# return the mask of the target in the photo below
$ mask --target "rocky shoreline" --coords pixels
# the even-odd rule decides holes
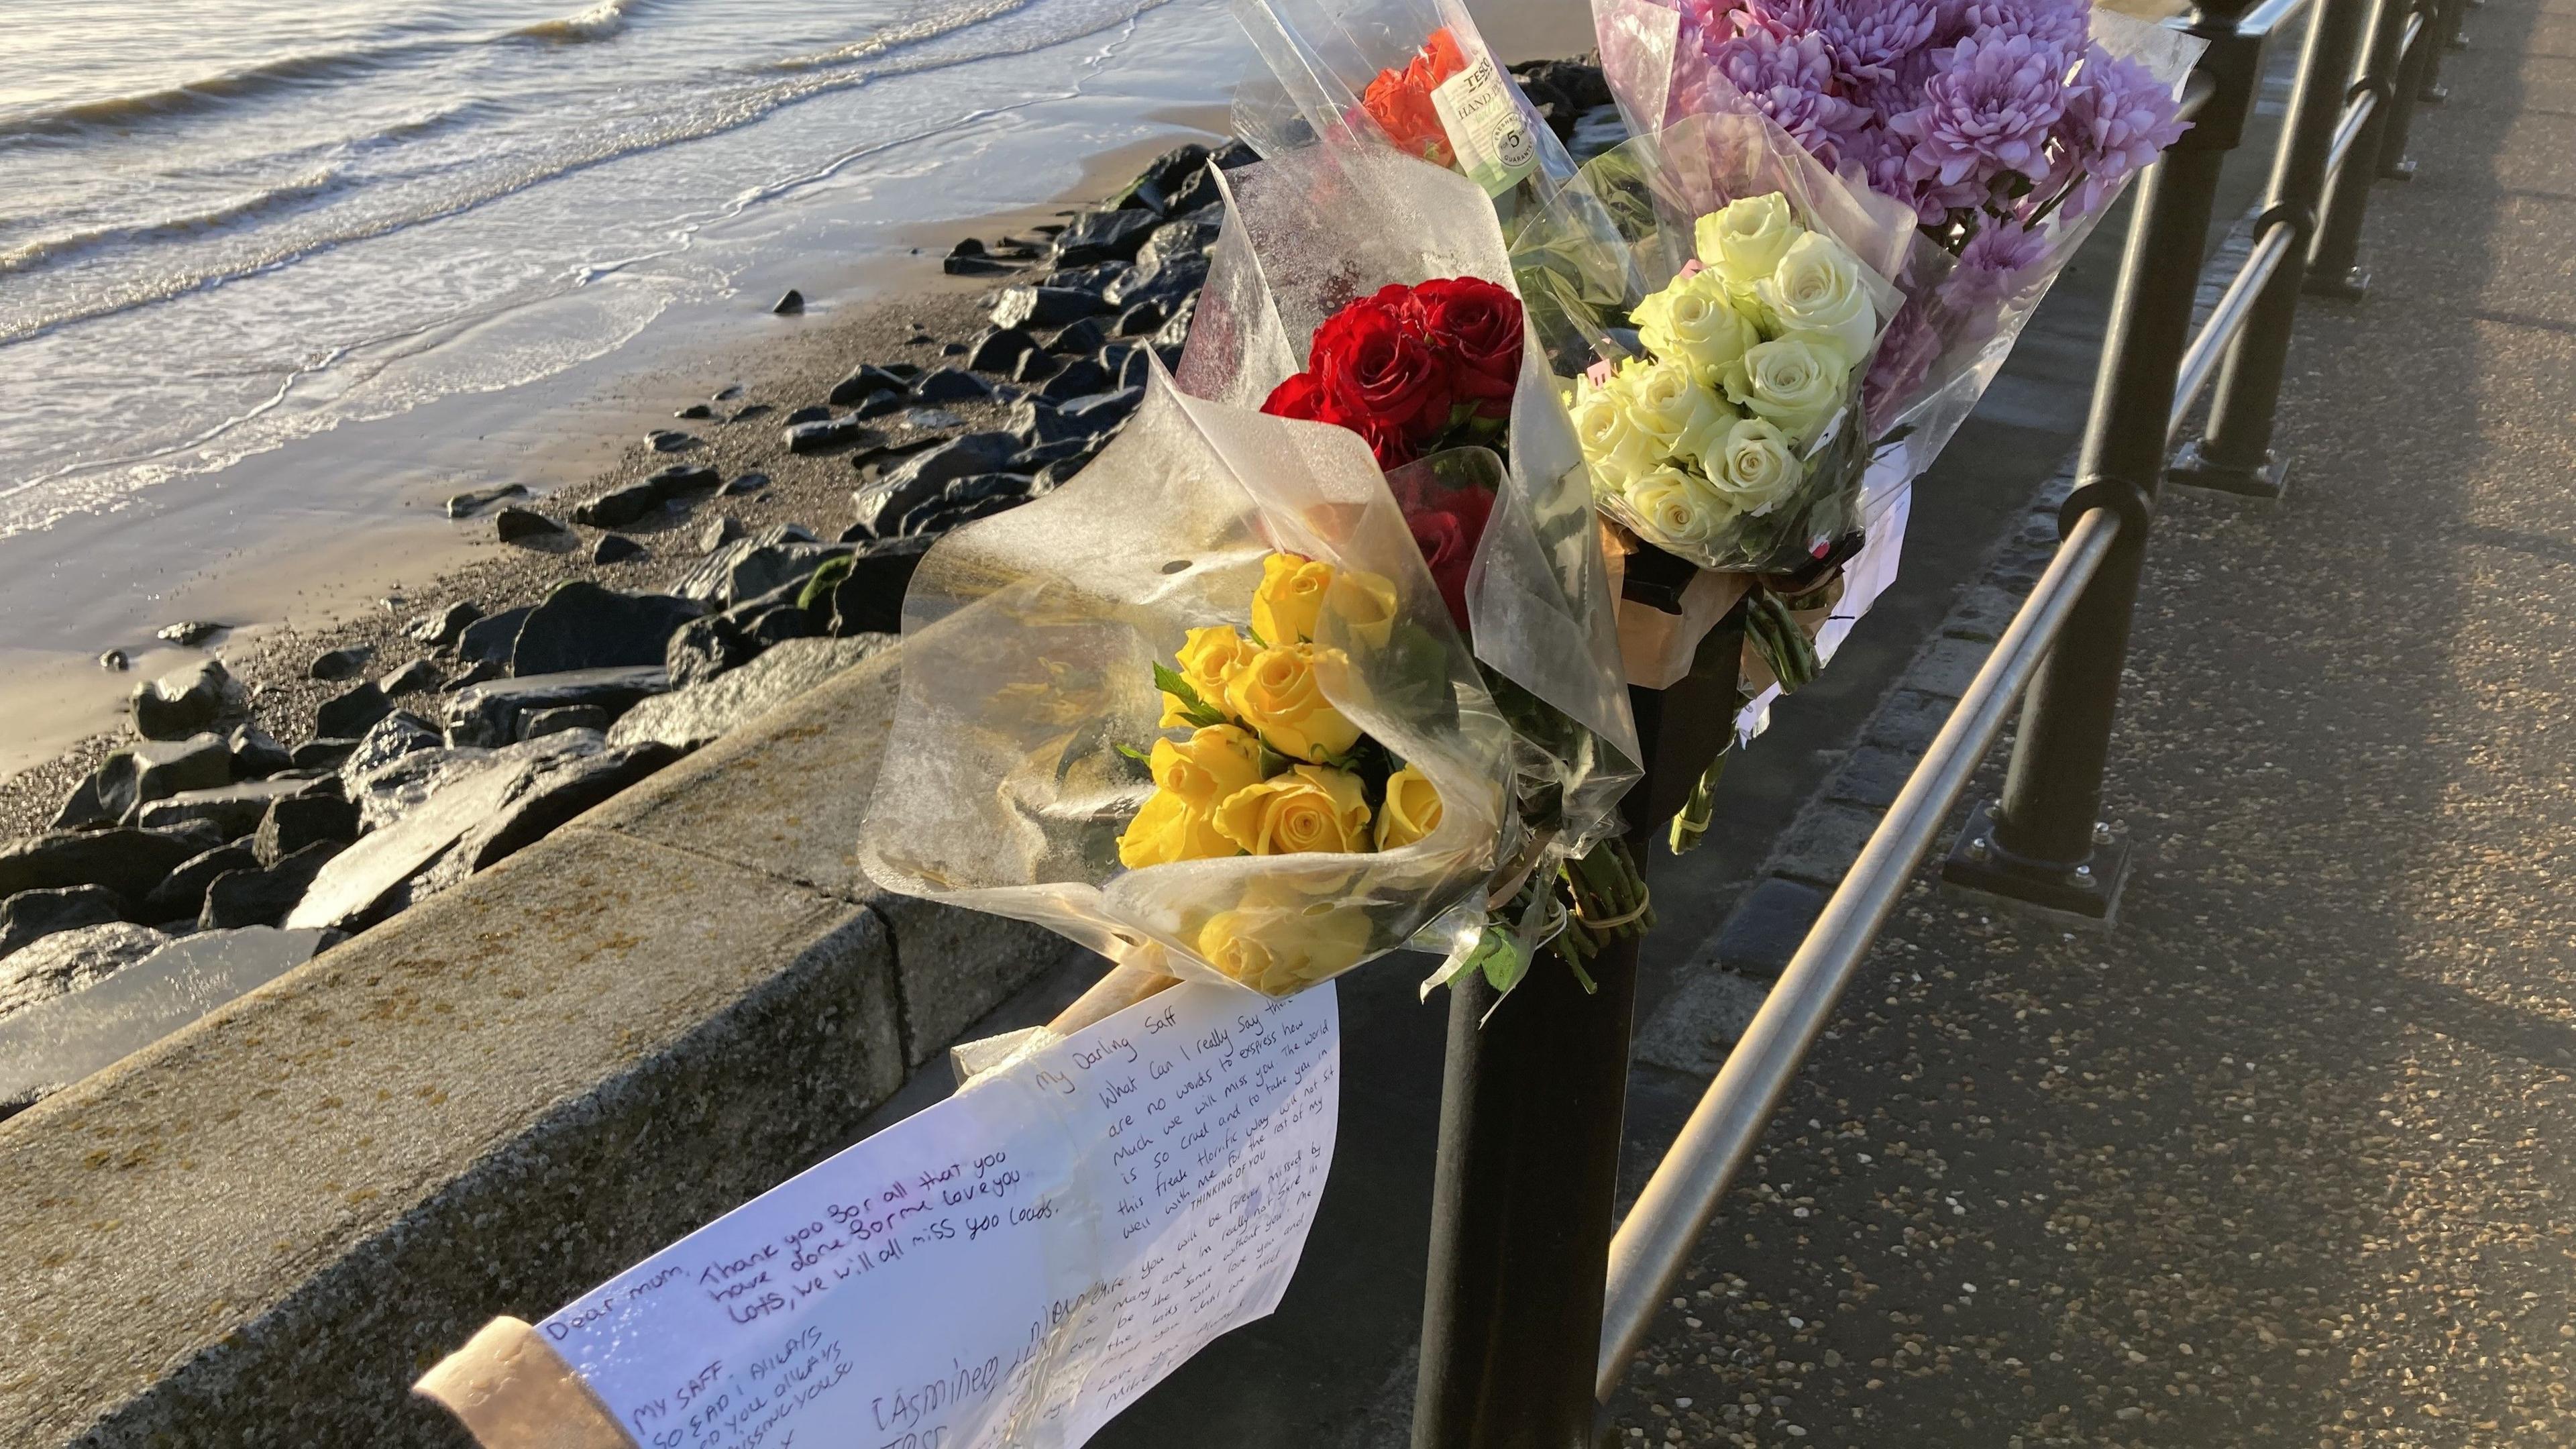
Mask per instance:
[[[500,488],[450,499],[450,516],[489,521],[496,555],[348,624],[226,651],[221,625],[180,620],[164,637],[212,651],[202,661],[135,687],[127,730],[0,785],[0,896],[0,1118],[72,1079],[103,1051],[129,1051],[353,933],[494,863],[700,745],[892,643],[913,565],[944,530],[1040,495],[1075,474],[1112,436],[1139,399],[1150,353],[1177,361],[1222,217],[1213,171],[1255,159],[1234,142],[1173,148],[1105,202],[1008,235],[959,239],[941,263],[951,281],[871,308],[830,338],[841,366],[749,381],[672,402],[674,416],[603,477],[537,501]],[[1596,67],[1549,60],[1514,69],[1560,131],[1608,103]],[[115,1040],[103,1042],[81,1008],[86,994],[121,976]]]

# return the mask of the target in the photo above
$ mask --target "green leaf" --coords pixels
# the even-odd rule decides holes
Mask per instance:
[[[1150,764],[1150,754],[1122,741],[1114,743],[1113,747],[1119,754],[1136,761]]]
[[[1206,727],[1227,722],[1225,715],[1208,704],[1178,671],[1158,663],[1153,666],[1153,676],[1158,689],[1180,700],[1183,715],[1193,726]]]

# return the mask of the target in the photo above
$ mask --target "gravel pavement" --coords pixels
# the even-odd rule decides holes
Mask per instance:
[[[2280,437],[2293,484],[2277,508],[2173,493],[2152,544],[2106,804],[2141,852],[2115,933],[2071,936],[1917,884],[1713,1228],[1612,1409],[1630,1443],[1950,1445],[2566,1445],[2576,1442],[2568,1375],[2576,1338],[2576,1164],[2576,446],[2576,7],[2493,0],[2469,14],[2472,48],[2445,61],[2452,102],[2417,114],[2418,180],[2378,188],[2364,248],[2375,290],[2360,306],[2311,302],[2301,319]],[[1646,1067],[1631,1118],[1639,1173],[1699,1088],[1694,1074]]]

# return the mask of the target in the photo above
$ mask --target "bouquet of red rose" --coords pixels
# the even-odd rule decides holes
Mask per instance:
[[[1499,230],[1474,186],[1377,147],[1327,143],[1227,173],[1229,212],[1180,370],[1185,390],[1355,432],[1376,455],[1428,568],[1513,733],[1513,810],[1525,833],[1497,872],[1485,911],[1463,912],[1444,929],[1450,960],[1437,981],[1472,960],[1507,989],[1546,940],[1577,968],[1609,932],[1643,929],[1642,892],[1616,842],[1616,801],[1637,775],[1634,725],[1627,708],[1609,592],[1582,456],[1527,327]],[[1597,931],[1565,929],[1574,920],[1604,925]]]
[[[1445,129],[1435,97],[1440,87],[1469,66],[1465,55],[1451,31],[1444,27],[1433,30],[1420,49],[1400,68],[1384,68],[1368,84],[1362,98],[1362,108],[1396,146],[1444,168],[1457,165],[1457,152]]]

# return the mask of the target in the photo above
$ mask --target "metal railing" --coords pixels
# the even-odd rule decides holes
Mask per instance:
[[[2099,818],[2102,781],[2132,609],[2162,482],[2277,498],[2285,478],[2269,442],[2300,295],[2360,296],[2367,287],[2356,256],[2371,183],[2413,174],[2404,153],[2415,103],[2441,99],[2437,69],[2470,0],[2208,0],[2185,27],[2210,44],[2184,98],[2195,127],[2142,177],[2082,449],[2055,556],[1835,892],[1614,1235],[1611,1226],[1635,984],[1635,943],[1620,943],[1595,962],[1596,995],[1536,972],[1519,989],[1539,998],[1483,1021],[1492,999],[1472,972],[1454,994],[1413,1444],[1419,1449],[1585,1445],[1607,1432],[1603,1412],[1704,1229],[2016,702],[2022,713],[2002,798],[1976,806],[1943,865],[1949,883],[2108,924],[2126,871],[2127,844]],[[2197,328],[2192,327],[2222,161],[2241,141],[2261,83],[2265,43],[2304,13],[2310,21],[2267,192],[2243,261]],[[1676,777],[1706,762],[1694,725],[1721,704],[1682,685],[1669,692],[1634,691],[1648,774],[1636,792],[1641,822],[1667,815]],[[2203,435],[2175,455],[2172,442],[2215,383]],[[1726,658],[1741,638],[1721,626],[1702,658]]]

